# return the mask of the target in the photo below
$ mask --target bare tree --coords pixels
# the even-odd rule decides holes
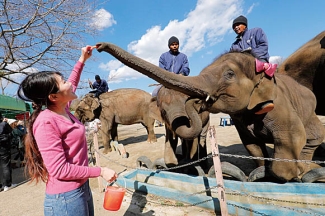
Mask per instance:
[[[12,83],[18,83],[22,76],[34,71],[53,70],[65,73],[71,71],[71,68],[80,52],[80,48],[85,45],[83,42],[86,35],[95,35],[97,32],[94,26],[86,24],[92,17],[96,8],[101,1],[91,0],[3,0],[0,2],[1,6],[0,11],[0,72],[0,80],[7,80]]]
[[[2,81],[2,79],[0,75],[0,84],[1,94],[4,95],[6,87],[9,85],[9,81],[8,80]],[[0,73],[1,74],[1,71]]]

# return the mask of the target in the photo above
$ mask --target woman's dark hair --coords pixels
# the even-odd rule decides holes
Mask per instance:
[[[31,177],[31,181],[36,180],[36,184],[40,180],[47,183],[48,177],[48,172],[45,166],[33,134],[33,125],[36,119],[42,110],[42,107],[50,105],[51,103],[48,96],[59,91],[59,86],[55,75],[58,75],[62,77],[62,74],[58,72],[45,71],[28,75],[21,83],[18,89],[17,96],[23,100],[33,102],[35,107],[34,111],[30,117],[28,121],[28,132],[25,137],[24,141],[25,145],[25,156],[26,160],[25,173]]]

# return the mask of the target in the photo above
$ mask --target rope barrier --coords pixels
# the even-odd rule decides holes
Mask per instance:
[[[229,154],[214,152],[212,154],[200,159],[188,163],[173,167],[160,169],[150,169],[139,167],[132,167],[119,163],[115,160],[111,160],[108,156],[104,155],[96,147],[94,150],[98,157],[95,161],[99,161],[99,156],[111,162],[123,167],[133,170],[146,170],[155,172],[172,170],[192,165],[208,159],[221,156],[255,160],[277,161],[288,162],[313,163],[320,164],[325,164],[325,161],[320,161],[288,159],[256,157],[243,155]],[[224,188],[223,184],[216,184],[218,185],[206,189],[206,190],[191,194],[185,196],[193,196],[197,194],[204,193],[208,191],[212,191],[214,189],[221,189],[225,190],[225,194],[237,196],[244,196],[251,199],[256,199],[269,205],[272,205],[292,211],[305,214],[321,216],[322,214],[311,212],[307,210],[298,210],[291,207],[279,205],[272,202],[283,203],[292,203],[306,205],[318,206],[325,207],[325,203],[316,203],[308,202],[294,201],[264,197],[249,194],[249,193],[239,191],[235,191],[230,189]],[[186,207],[199,205],[203,203],[211,201],[212,196],[211,198],[203,201],[191,204],[185,205],[180,205],[179,203],[175,205],[166,203],[158,203],[151,200],[146,200],[149,202],[162,205],[163,206]],[[228,202],[224,199],[224,200],[228,206],[233,206],[239,208],[258,214],[263,215],[268,215],[230,202]],[[146,196],[131,190],[127,189],[128,194],[136,194],[142,196]],[[221,200],[219,197],[219,201]]]

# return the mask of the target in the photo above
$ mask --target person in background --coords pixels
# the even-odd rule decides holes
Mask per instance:
[[[230,50],[231,51],[249,52],[253,54],[258,60],[264,63],[262,67],[263,71],[270,70],[275,71],[277,65],[269,64],[268,42],[267,37],[264,31],[260,28],[256,28],[248,29],[248,22],[246,17],[241,15],[233,20],[232,28],[237,35],[234,42],[232,44]],[[255,114],[263,114],[273,110],[274,106],[271,91],[268,100],[259,105]],[[270,80],[273,78],[269,76]]]
[[[43,72],[33,73],[29,75],[21,82],[17,93],[19,97],[24,100],[33,102],[36,108],[29,119],[28,130],[25,139],[26,163],[25,167],[32,181],[40,182],[40,180],[46,182],[46,191],[44,203],[44,215],[63,215],[94,216],[94,210],[92,194],[89,185],[89,178],[102,177],[108,182],[114,181],[118,176],[115,171],[106,167],[89,167],[87,147],[84,125],[69,111],[71,101],[77,98],[75,92],[80,79],[81,73],[87,59],[91,57],[93,48],[92,46],[86,46],[81,49],[81,55],[78,62],[76,63],[68,80],[64,80],[62,74],[58,72]]]
[[[9,124],[5,121],[2,115],[2,113],[0,113],[0,164],[2,171],[3,181],[0,187],[2,191],[2,187],[3,185],[3,191],[7,191],[12,188],[16,186],[17,185],[12,183],[12,178],[11,157],[11,145],[12,133],[12,129]]]
[[[17,154],[14,158],[14,160],[17,160],[19,157],[20,161],[23,161],[24,159],[24,149],[23,138],[26,133],[26,131],[23,125],[25,123],[21,120],[16,122],[12,124],[13,129],[12,134],[13,135],[12,142],[12,147],[17,149],[18,153]]]
[[[24,121],[20,120],[19,120],[17,124],[17,128],[24,133],[26,133],[26,131],[24,125]]]
[[[100,94],[105,93],[103,92],[108,92],[109,88],[107,83],[106,80],[102,79],[101,79],[99,75],[96,75],[95,78],[95,82],[93,83],[91,83],[90,79],[89,81],[89,85],[91,89],[95,89],[95,90],[88,92],[91,93],[95,93],[95,97],[97,97],[98,98]]]

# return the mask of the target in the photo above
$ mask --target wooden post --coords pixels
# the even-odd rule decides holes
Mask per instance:
[[[95,130],[93,132],[93,141],[95,153],[96,165],[96,166],[100,167],[100,155],[98,153],[99,149],[98,140],[98,134],[97,136],[98,129],[98,125],[96,124]],[[98,184],[99,192],[103,192],[102,182],[101,177],[98,177]]]
[[[222,216],[228,216],[228,212],[226,198],[225,190],[224,185],[222,172],[220,159],[218,145],[215,138],[215,128],[214,126],[210,126],[209,128],[209,132],[210,136],[211,147],[213,158],[214,168],[216,176],[216,179],[218,187],[218,198],[220,203],[221,213]]]

